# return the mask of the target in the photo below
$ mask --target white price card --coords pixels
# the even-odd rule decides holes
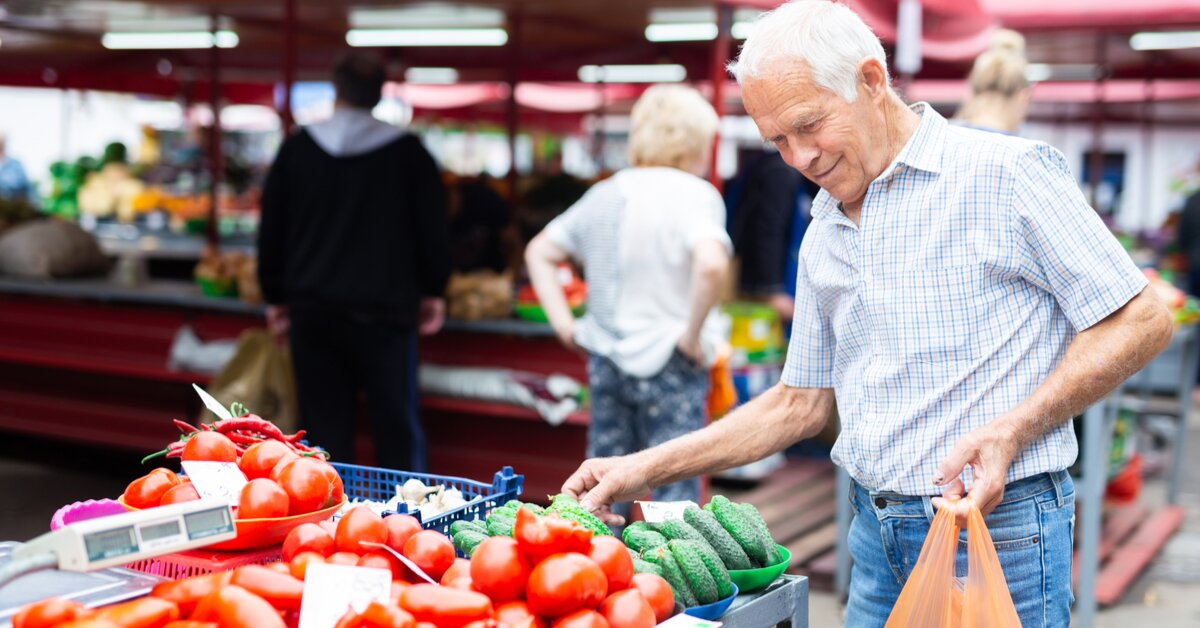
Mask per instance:
[[[688,501],[662,502],[658,501],[638,501],[636,502],[641,508],[643,517],[646,522],[651,523],[660,523],[669,519],[682,519],[684,511],[688,506],[697,506],[696,502]]]
[[[383,569],[319,563],[313,562],[305,573],[303,596],[298,628],[333,628],[349,609],[361,614],[373,601],[388,603],[392,580],[391,571]]]
[[[181,466],[202,498],[220,499],[236,506],[239,500],[242,489],[249,482],[236,463],[228,462],[196,461],[182,461]]]
[[[702,619],[681,613],[659,624],[656,628],[716,628],[722,626],[722,622],[716,622]]]

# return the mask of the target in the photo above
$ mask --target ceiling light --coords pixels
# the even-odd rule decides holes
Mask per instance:
[[[1137,51],[1181,49],[1200,47],[1200,31],[1176,31],[1174,32],[1142,32],[1134,34],[1130,39],[1130,46]]]
[[[578,76],[581,81],[587,83],[646,83],[679,82],[686,79],[687,74],[685,66],[674,64],[660,64],[658,65],[607,65],[603,66],[591,65],[581,66],[578,71]]]
[[[346,32],[346,40],[349,45],[356,47],[386,47],[423,46],[503,46],[507,41],[507,32],[500,28],[449,28],[439,29],[352,29]]]
[[[486,7],[438,4],[424,4],[399,8],[354,8],[349,11],[348,21],[351,29],[423,28],[501,28],[505,22],[505,14],[502,10]]]
[[[206,31],[180,31],[176,32],[108,32],[103,34],[101,42],[106,49],[200,49],[211,48],[214,43],[213,33]],[[220,48],[235,48],[239,42],[238,34],[229,30],[220,30],[215,33],[215,45]]]
[[[715,39],[718,33],[717,24],[709,22],[700,22],[696,23],[650,23],[645,30],[645,36],[648,41],[655,42],[694,41],[707,41]]]
[[[410,67],[405,72],[405,81],[409,83],[418,84],[452,84],[458,82],[458,73],[456,69],[445,67]]]
[[[1100,67],[1094,64],[1028,64],[1025,74],[1027,80],[1033,83],[1051,80],[1066,81],[1093,81],[1100,77]]]

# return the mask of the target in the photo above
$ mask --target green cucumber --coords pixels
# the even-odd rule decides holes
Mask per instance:
[[[688,506],[684,512],[684,520],[701,534],[716,553],[726,569],[745,570],[752,567],[749,557],[741,547],[716,519],[711,512],[703,510],[694,506]]]
[[[703,561],[698,542],[686,540],[671,540],[668,546],[685,579],[700,604],[710,604],[722,599],[718,592],[717,584]]]

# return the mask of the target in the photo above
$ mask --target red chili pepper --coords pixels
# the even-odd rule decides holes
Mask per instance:
[[[173,420],[173,422],[181,431],[182,433],[187,434],[193,433],[198,431],[200,429],[191,424],[177,419]]]
[[[247,430],[260,433],[268,437],[276,440],[285,441],[285,437],[279,428],[272,423],[263,419],[254,417],[242,418],[218,421],[215,425],[215,429],[220,432],[227,434],[232,431]]]
[[[306,434],[306,430],[300,430],[292,435],[285,436],[285,441],[292,443],[298,443],[303,439]]]
[[[242,432],[228,432],[224,434],[237,445],[252,445],[263,441],[263,439],[250,436]]]

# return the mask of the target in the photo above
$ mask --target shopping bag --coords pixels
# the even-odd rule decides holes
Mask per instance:
[[[714,420],[721,417],[733,409],[737,402],[737,392],[734,386],[730,365],[731,349],[728,345],[724,345],[718,349],[716,359],[710,370],[710,387],[707,402],[709,417]]]
[[[936,514],[916,564],[886,624],[886,628],[1020,628],[1021,624],[1012,601],[1004,575],[981,512],[972,503],[968,517],[968,573],[964,583],[955,576],[955,559],[959,542],[959,530],[952,509],[942,508]]]
[[[277,342],[275,337],[264,329],[250,329],[242,333],[239,337],[235,354],[210,384],[208,389],[212,396],[224,403],[240,402],[251,412],[273,422],[286,433],[294,432],[298,427],[298,409],[292,363],[287,347]]]

